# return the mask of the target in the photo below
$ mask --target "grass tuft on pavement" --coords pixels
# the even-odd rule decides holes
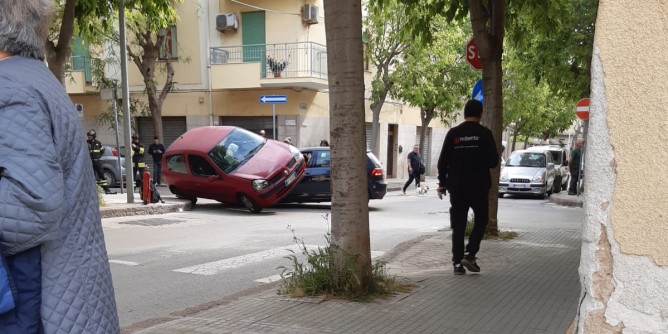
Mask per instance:
[[[413,285],[396,279],[395,275],[390,275],[385,262],[379,261],[372,262],[372,278],[369,288],[368,295],[360,295],[357,291],[360,275],[355,270],[356,255],[343,253],[344,271],[336,270],[335,261],[338,250],[331,242],[331,236],[329,232],[325,235],[326,245],[315,249],[308,249],[303,240],[297,237],[293,228],[288,226],[289,230],[293,233],[293,240],[299,247],[299,252],[289,251],[293,253],[285,257],[291,263],[286,266],[280,266],[282,280],[278,290],[278,294],[286,294],[293,297],[320,296],[324,299],[335,298],[341,298],[356,301],[366,301],[371,300],[375,297],[387,297],[397,293],[410,291]]]

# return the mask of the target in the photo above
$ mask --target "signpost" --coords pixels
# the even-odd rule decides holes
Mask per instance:
[[[471,66],[475,70],[482,70],[482,62],[480,58],[478,48],[475,41],[472,37],[466,44],[466,57],[467,61]]]
[[[480,79],[475,84],[472,91],[472,99],[477,100],[481,102],[483,102],[483,81],[484,80]]]
[[[276,119],[275,104],[287,104],[287,95],[261,95],[259,99],[260,104],[272,104],[272,110],[273,132],[273,139],[276,140]]]
[[[579,100],[576,105],[576,116],[582,120],[588,120],[589,118],[590,104],[590,98],[584,98],[580,100]]]

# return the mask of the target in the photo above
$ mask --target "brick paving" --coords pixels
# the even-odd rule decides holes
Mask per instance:
[[[578,272],[580,241],[580,222],[564,222],[552,225],[536,224],[534,228],[522,230],[518,238],[508,241],[483,241],[482,249],[478,256],[482,273],[454,276],[451,269],[449,231],[436,232],[401,247],[401,252],[391,254],[388,265],[392,273],[413,282],[417,286],[409,293],[402,293],[390,298],[361,303],[334,300],[322,301],[317,298],[292,298],[277,295],[275,288],[236,298],[199,312],[172,318],[143,329],[135,328],[123,331],[145,334],[223,333],[456,333],[488,334],[507,333],[565,333],[575,315],[580,291]]]

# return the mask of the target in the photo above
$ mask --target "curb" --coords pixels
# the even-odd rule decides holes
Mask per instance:
[[[583,200],[578,196],[572,198],[568,197],[564,197],[558,196],[556,197],[553,195],[549,197],[549,202],[564,206],[575,207],[583,207]]]
[[[101,218],[106,218],[121,217],[139,215],[144,215],[163,214],[167,213],[192,210],[192,206],[191,202],[187,200],[181,201],[177,201],[165,203],[159,203],[144,205],[141,203],[117,205],[112,205],[108,204],[104,207],[100,207],[100,212]]]

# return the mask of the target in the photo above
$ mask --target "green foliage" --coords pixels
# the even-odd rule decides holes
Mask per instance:
[[[102,195],[104,192],[101,186],[100,185],[96,185],[96,190],[98,201],[99,206],[102,207],[107,206],[107,204]]]
[[[443,123],[447,124],[457,112],[461,109],[466,98],[478,77],[478,73],[470,69],[464,57],[463,47],[470,35],[470,27],[465,23],[449,24],[442,18],[436,18],[430,23],[434,28],[433,43],[429,45],[412,44],[407,50],[403,61],[397,68],[395,75],[395,85],[391,93],[412,106],[419,107],[424,111],[432,111],[436,114],[427,114],[422,117],[430,119],[436,116],[440,117]]]
[[[282,281],[278,291],[279,294],[288,294],[294,297],[313,296],[319,295],[350,298],[352,300],[363,300],[371,296],[385,296],[397,292],[408,291],[410,285],[397,282],[395,277],[390,275],[384,262],[374,262],[372,268],[372,279],[369,288],[369,295],[359,295],[356,288],[360,274],[354,270],[358,255],[344,254],[344,271],[337,271],[335,264],[335,254],[341,251],[330,243],[330,232],[325,235],[326,245],[315,250],[309,250],[302,239],[297,238],[293,227],[287,226],[293,235],[293,241],[299,246],[301,255],[294,252],[286,257],[290,262],[289,268],[285,266],[280,266]],[[301,258],[305,258],[307,262],[302,262]]]
[[[569,128],[575,118],[575,114],[573,110],[573,103],[562,96],[554,93],[545,79],[537,79],[525,71],[525,67],[516,65],[519,61],[512,57],[512,52],[508,51],[511,55],[507,65],[504,83],[504,127],[514,123],[514,132],[521,136],[538,137],[545,139],[551,138]]]
[[[267,56],[267,64],[273,73],[278,73],[282,72],[288,65],[290,63],[286,60],[277,60],[271,57],[272,56]]]

